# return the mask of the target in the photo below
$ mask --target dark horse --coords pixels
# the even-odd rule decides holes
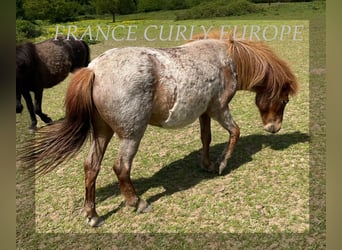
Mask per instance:
[[[148,203],[137,195],[130,176],[132,162],[148,124],[168,128],[178,128],[191,123],[199,118],[203,151],[201,164],[204,169],[221,174],[225,168],[239,138],[240,131],[231,114],[228,105],[237,89],[256,91],[256,103],[261,115],[265,130],[272,133],[278,132],[282,125],[283,113],[290,96],[297,92],[297,81],[287,64],[277,56],[264,44],[245,41],[222,41],[210,39],[196,41],[174,48],[159,49],[142,47],[115,48],[107,51],[92,61],[87,68],[81,69],[74,74],[66,94],[66,118],[37,132],[37,136],[24,145],[19,158],[26,167],[37,167],[34,172],[41,174],[50,172],[60,164],[76,154],[82,147],[90,134],[92,139],[90,150],[84,163],[85,183],[85,193],[84,214],[91,226],[99,226],[104,220],[98,216],[95,207],[95,184],[106,148],[115,132],[120,141],[118,156],[114,164],[113,169],[118,178],[121,192],[125,198],[127,205],[135,207],[138,212],[148,211]],[[228,144],[215,164],[209,160],[209,147],[211,140],[211,119],[216,120],[229,134]]]
[[[68,75],[71,72],[78,68],[87,66],[89,62],[89,47],[85,42],[72,39],[67,40],[60,37],[55,40],[51,39],[40,43],[34,44],[29,42],[16,46],[16,113],[21,113],[23,109],[23,105],[21,103],[21,96],[24,97],[32,121],[30,129],[36,129],[37,123],[36,114],[46,123],[51,123],[52,121],[50,117],[42,112],[41,103],[42,103],[43,89],[52,87],[64,80]],[[35,103],[33,104],[30,92],[34,92]]]

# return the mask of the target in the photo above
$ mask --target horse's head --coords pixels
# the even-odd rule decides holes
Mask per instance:
[[[229,53],[232,57],[237,71],[238,79],[238,90],[250,90],[256,92],[256,97],[255,102],[259,110],[265,130],[271,133],[276,133],[281,129],[282,125],[284,111],[285,107],[289,100],[289,95],[296,95],[298,88],[297,80],[287,63],[277,56],[266,44],[250,41],[229,39],[231,40],[227,43]]]
[[[292,94],[292,90],[289,85],[285,85],[282,89],[278,95],[274,96],[270,93],[261,88],[257,89],[256,93],[255,102],[259,110],[265,130],[271,133],[277,133],[281,129],[282,125],[284,111],[285,107],[289,100],[289,95]]]

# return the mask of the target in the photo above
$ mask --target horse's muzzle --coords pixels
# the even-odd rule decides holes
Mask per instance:
[[[281,129],[281,125],[283,124],[276,122],[273,122],[269,123],[264,126],[264,130],[271,133],[276,133]]]

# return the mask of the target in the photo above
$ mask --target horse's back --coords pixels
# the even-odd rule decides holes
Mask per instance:
[[[66,78],[70,71],[72,64],[72,60],[70,54],[70,52],[67,47],[63,46],[62,41],[57,41],[50,40],[36,44],[37,57],[39,70],[38,68],[40,81],[44,88],[49,88],[57,84]]]

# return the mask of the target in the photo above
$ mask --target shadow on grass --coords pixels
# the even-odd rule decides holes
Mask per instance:
[[[218,174],[206,172],[199,167],[201,149],[192,152],[183,158],[173,162],[161,169],[152,176],[148,178],[133,179],[133,184],[138,194],[141,195],[151,188],[158,187],[163,187],[165,191],[148,198],[147,202],[152,203],[164,196],[172,195],[177,192],[191,188],[205,179],[217,178]],[[254,154],[260,151],[265,147],[269,147],[274,150],[283,150],[295,144],[310,141],[309,135],[301,132],[295,132],[290,134],[272,135],[249,135],[240,138],[238,142],[231,158],[228,163],[228,167],[224,171],[223,175],[227,175],[231,171],[237,169],[244,164],[251,161]],[[107,199],[113,196],[120,195],[119,187],[117,182],[100,188],[96,190],[96,198],[98,203]],[[221,143],[210,147],[211,159],[213,160],[220,155],[227,143]],[[119,207],[103,216],[106,219],[123,207],[121,203]]]

